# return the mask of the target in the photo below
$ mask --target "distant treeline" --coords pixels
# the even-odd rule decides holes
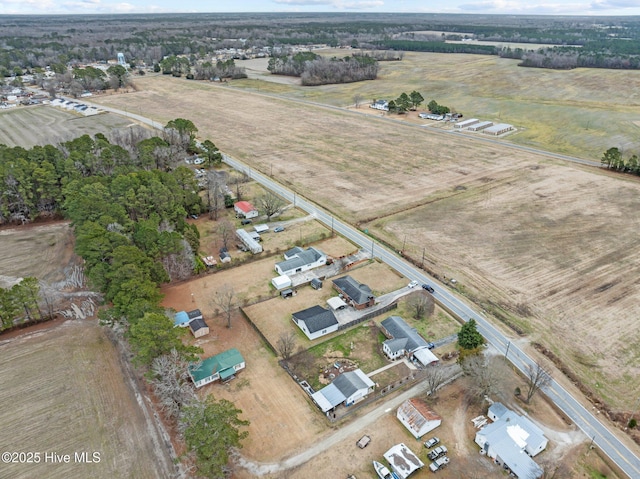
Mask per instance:
[[[273,74],[299,76],[303,86],[314,86],[328,84],[348,83],[359,81],[376,79],[378,71],[378,63],[372,56],[350,56],[340,59],[336,58],[326,59],[311,52],[300,52],[293,55],[277,56],[269,58],[268,70]]]
[[[640,22],[637,17],[551,17],[470,15],[466,16],[418,14],[253,14],[88,15],[66,16],[3,16],[3,26],[0,35],[0,76],[19,75],[49,66],[56,72],[63,73],[70,66],[115,59],[118,52],[122,52],[132,65],[157,65],[167,56],[185,57],[192,67],[203,61],[211,61],[217,51],[223,50],[237,59],[256,54],[278,55],[292,45],[325,44],[334,47],[458,53],[500,54],[498,49],[465,42],[462,46],[445,46],[444,40],[481,40],[503,42],[548,44],[562,47],[580,44],[587,57],[577,63],[587,66],[608,66],[597,58],[623,58],[640,54]],[[540,62],[530,61],[531,67]],[[610,63],[626,64],[616,60]]]

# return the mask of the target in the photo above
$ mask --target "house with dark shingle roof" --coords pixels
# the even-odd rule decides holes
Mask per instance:
[[[189,323],[189,327],[191,332],[194,336],[196,338],[209,334],[209,328],[207,324],[201,316],[191,320]]]
[[[406,356],[417,359],[424,366],[439,360],[429,349],[429,343],[421,337],[415,328],[410,327],[400,316],[391,316],[381,322],[381,328],[383,333],[388,339],[383,342],[383,350],[385,354],[389,359],[394,360]]]
[[[233,348],[216,355],[205,359],[198,363],[192,363],[188,368],[188,372],[197,388],[218,380],[229,380],[233,378],[236,372],[245,368],[245,361],[238,349]]]
[[[342,294],[346,302],[352,305],[356,309],[360,310],[375,305],[375,297],[373,294],[371,289],[365,284],[360,283],[348,275],[343,277],[333,280],[334,287],[338,292]]]
[[[318,305],[312,307],[292,314],[292,319],[296,324],[305,334],[311,340],[312,340],[338,330],[339,324],[333,312]]]

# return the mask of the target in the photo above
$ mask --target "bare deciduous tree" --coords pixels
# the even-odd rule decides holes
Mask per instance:
[[[294,352],[296,345],[296,334],[292,331],[287,332],[283,332],[277,340],[276,347],[281,356],[284,360],[288,360]]]
[[[264,211],[264,213],[269,219],[277,213],[278,213],[284,204],[283,200],[279,197],[272,193],[268,192],[258,198],[258,204],[260,208]]]
[[[353,96],[353,99],[356,110],[360,105],[362,103],[363,97],[361,94],[357,93]]]
[[[214,295],[212,300],[214,308],[216,306],[220,308],[226,317],[227,323],[227,328],[231,328],[231,318],[233,310],[236,308],[236,296],[233,287],[228,284],[224,284]]]
[[[229,241],[233,238],[234,232],[234,226],[229,220],[225,218],[220,221],[217,225],[216,230],[222,242],[222,247],[228,250]]]
[[[427,392],[430,397],[435,397],[439,388],[443,385],[447,378],[447,374],[445,368],[440,364],[436,364],[428,367],[425,371],[426,375],[424,380],[427,387]]]
[[[435,306],[432,296],[422,292],[418,292],[411,295],[409,298],[407,303],[409,308],[412,312],[412,317],[417,320],[421,319],[425,317],[430,317],[434,314]]]
[[[160,403],[162,409],[170,418],[177,418],[183,406],[187,404],[195,398],[194,389],[188,373],[188,368],[189,364],[174,348],[170,353],[154,359],[151,367],[151,371],[154,376],[152,383],[157,397]]]
[[[528,404],[538,390],[548,385],[551,381],[551,375],[538,361],[533,365],[527,365],[526,371],[527,391],[525,401]]]
[[[209,209],[209,218],[216,221],[218,220],[218,211],[224,207],[224,186],[225,184],[223,175],[219,175],[214,171],[209,171],[207,174],[207,205]]]
[[[474,399],[480,399],[485,396],[494,394],[498,392],[500,383],[507,373],[504,361],[498,357],[489,357],[479,354],[473,354],[465,357],[461,364],[462,372],[470,379],[470,384],[467,391],[470,397]]]
[[[242,201],[245,190],[244,184],[249,181],[248,175],[244,172],[240,173],[242,174],[237,175],[233,175],[229,181],[230,184],[234,186],[235,190],[236,197],[236,201]]]

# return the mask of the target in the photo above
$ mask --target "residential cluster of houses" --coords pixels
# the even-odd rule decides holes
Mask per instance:
[[[85,104],[76,102],[71,100],[66,100],[59,98],[55,98],[57,99],[52,100],[50,104],[57,107],[67,110],[76,112],[85,116],[89,116],[96,115],[104,111],[93,106],[89,106]]]
[[[0,108],[4,109],[13,108],[19,105],[35,105],[48,103],[48,95],[43,93],[35,94],[19,87],[3,86],[0,92]]]
[[[188,368],[188,372],[196,388],[200,388],[208,384],[219,380],[224,381],[232,379],[237,372],[245,368],[245,361],[241,353],[235,347],[215,355],[204,359],[196,363],[192,363]],[[174,316],[174,327],[188,327],[195,338],[199,338],[210,333],[209,328],[203,317],[202,312],[198,309],[186,312],[186,311],[177,312]]]

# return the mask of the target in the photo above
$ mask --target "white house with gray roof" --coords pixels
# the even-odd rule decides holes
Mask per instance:
[[[319,391],[315,392],[311,397],[321,410],[325,413],[341,404],[346,406],[350,406],[362,400],[375,389],[375,383],[360,369],[356,369],[339,375],[333,382]]]
[[[439,360],[428,348],[429,343],[420,336],[416,329],[411,327],[399,316],[391,316],[381,322],[382,331],[389,339],[383,342],[383,350],[385,354],[389,359],[394,360],[406,356],[417,359],[421,364],[425,366]]]
[[[295,323],[305,334],[311,340],[313,340],[330,333],[338,330],[339,324],[333,312],[318,305],[312,307],[292,314],[292,318]]]
[[[327,258],[323,252],[313,247],[309,247],[306,251],[299,248],[294,248],[285,253],[285,260],[275,264],[275,270],[281,275],[290,275],[303,272],[326,264]]]
[[[546,448],[548,441],[541,430],[527,418],[519,415],[508,409],[500,403],[493,403],[489,409],[487,416],[495,421],[484,427],[476,433],[475,441],[485,453],[499,464],[505,466],[517,477],[523,479],[536,479],[542,476],[544,470],[531,459]]]

